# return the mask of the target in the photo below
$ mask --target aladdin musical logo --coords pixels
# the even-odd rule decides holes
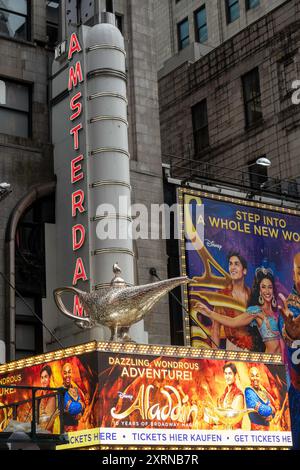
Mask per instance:
[[[156,420],[163,421],[170,420],[175,422],[188,423],[197,419],[198,409],[197,405],[190,405],[188,402],[188,396],[181,397],[180,393],[175,387],[166,385],[159,390],[152,385],[145,386],[143,383],[140,388],[136,398],[130,407],[121,412],[121,409],[117,410],[118,406],[111,409],[111,416],[116,419],[120,420],[124,419],[137,411],[143,420]],[[163,406],[159,398],[166,402]],[[154,402],[155,398],[157,401],[157,394],[159,402]]]

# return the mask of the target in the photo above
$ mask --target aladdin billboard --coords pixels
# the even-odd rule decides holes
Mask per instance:
[[[300,251],[300,220],[297,211],[214,194],[181,189],[178,196],[182,207],[182,235],[181,246],[182,272],[195,281],[185,289],[185,302],[190,314],[186,322],[191,338],[191,345],[195,347],[209,347],[236,350],[264,352],[272,354],[280,354],[283,350],[278,328],[280,295],[287,297],[293,293],[293,272],[294,258]]]
[[[59,434],[58,400],[62,400],[64,432],[68,434],[70,443],[57,448],[70,448],[95,446],[150,446],[171,447],[190,446],[195,448],[224,447],[288,447],[292,445],[285,367],[277,356],[269,357],[268,364],[261,361],[267,359],[265,355],[220,351],[204,350],[181,347],[169,347],[96,342],[1,366],[0,371],[0,385],[18,385],[39,387],[36,404],[37,432]],[[29,392],[24,389],[1,388],[1,431],[6,432],[11,420],[26,423],[32,420],[32,405]],[[53,397],[43,391],[43,387],[63,387],[63,398]]]
[[[107,353],[102,355],[100,397],[102,411],[100,423],[100,429],[116,430],[120,442],[126,440],[127,444],[161,445],[214,446],[255,446],[268,445],[275,446],[291,443],[290,423],[284,366],[265,365],[261,363],[204,359],[180,358],[161,356],[143,355],[139,356],[126,354],[114,355]]]

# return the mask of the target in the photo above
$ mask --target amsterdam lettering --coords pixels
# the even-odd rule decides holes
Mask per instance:
[[[71,125],[70,134],[72,141],[72,147],[75,153],[71,161],[71,184],[75,186],[71,196],[71,213],[74,220],[74,224],[72,228],[72,246],[73,252],[79,253],[75,263],[74,272],[72,283],[75,287],[79,280],[86,281],[87,277],[83,259],[80,256],[80,250],[84,245],[86,234],[84,226],[80,223],[76,223],[77,216],[85,212],[85,192],[81,189],[76,189],[76,184],[84,178],[84,170],[82,166],[84,159],[84,155],[78,151],[80,147],[80,136],[83,129],[83,123],[81,122],[83,109],[82,100],[82,93],[78,88],[79,84],[84,83],[84,75],[82,70],[81,61],[77,60],[74,65],[69,67],[68,80],[68,89],[70,92],[70,100],[69,105],[71,113],[70,118]],[[80,55],[82,49],[77,35],[74,31],[70,38],[68,54],[69,61],[71,61],[76,53]],[[73,311],[74,315],[83,316],[83,309],[76,295],[74,299]]]

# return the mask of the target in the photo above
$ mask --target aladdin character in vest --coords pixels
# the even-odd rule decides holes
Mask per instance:
[[[218,401],[218,405],[220,408],[238,410],[242,410],[244,407],[244,397],[243,393],[237,385],[236,383],[237,369],[234,363],[226,363],[223,367],[224,377],[227,384],[223,394],[219,397]],[[242,418],[241,421],[234,425],[233,429],[240,429],[242,424]]]
[[[245,283],[245,278],[247,274],[247,262],[243,256],[238,252],[231,252],[228,256],[228,271],[231,278],[231,283],[224,289],[218,292],[230,298],[237,300],[242,303],[247,307],[250,295],[250,288]],[[255,342],[255,330],[247,325],[246,326],[234,327],[224,325],[224,329],[226,337],[226,350],[245,350],[256,351],[257,349]],[[229,307],[215,307],[215,311],[224,317],[229,317],[234,318],[241,314],[239,311]],[[220,346],[220,333],[221,323],[213,319],[212,326],[212,331],[211,335],[214,343]],[[215,348],[213,343],[213,348]]]

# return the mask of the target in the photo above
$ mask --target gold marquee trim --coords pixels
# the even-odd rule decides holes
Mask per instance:
[[[281,355],[273,354],[246,352],[208,349],[195,348],[184,346],[169,346],[129,343],[98,342],[94,341],[87,343],[67,348],[11,362],[0,366],[0,374],[2,374],[27,367],[49,362],[96,351],[101,352],[122,353],[142,355],[148,355],[174,357],[196,359],[229,360],[233,360],[245,362],[259,362],[282,365]]]
[[[195,190],[188,188],[178,188],[179,196],[183,197],[183,194],[189,194],[195,196],[203,197],[221,201],[234,203],[243,205],[247,207],[252,207],[279,212],[286,214],[300,216],[300,211],[296,209],[292,209],[278,205],[274,205],[270,203],[265,203],[257,201],[249,201],[245,199],[240,198],[236,196],[227,196],[220,194],[213,193],[199,190]]]

